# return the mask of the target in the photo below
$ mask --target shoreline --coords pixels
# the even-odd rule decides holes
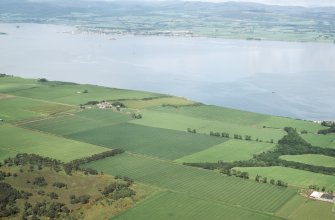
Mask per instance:
[[[43,23],[27,22],[19,22],[1,21],[0,19],[0,24],[12,24],[16,26],[20,25],[48,25],[62,27],[73,28],[73,33],[63,33],[68,34],[74,34],[72,35],[81,34],[96,35],[116,37],[155,37],[178,38],[194,39],[215,40],[229,40],[233,41],[256,42],[275,42],[290,43],[313,44],[324,44],[335,45],[335,41],[317,41],[303,40],[273,39],[268,39],[244,37],[230,37],[205,35],[201,35],[190,32],[186,34],[179,34],[177,33],[188,32],[187,30],[183,31],[172,31],[174,30],[159,31],[151,33],[146,33],[130,31],[129,32],[119,29],[115,29],[115,32],[122,32],[120,33],[107,32],[109,28],[85,27],[85,25],[67,24],[47,22]],[[0,29],[0,35],[9,35],[9,34],[4,32],[2,33]],[[92,28],[97,30],[85,30],[85,28],[88,29]],[[164,34],[164,32],[170,33],[172,34]],[[117,39],[110,39],[113,40],[119,40]]]

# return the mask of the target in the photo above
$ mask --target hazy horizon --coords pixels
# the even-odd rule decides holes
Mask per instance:
[[[225,2],[250,2],[264,4],[271,5],[292,6],[316,7],[327,7],[332,6],[330,7],[335,7],[335,1],[331,0],[315,1],[317,0],[290,0],[292,1],[284,0],[121,0],[124,1],[133,1],[142,2],[140,1],[146,2],[150,2],[175,1],[189,1],[208,2],[212,2],[216,3]],[[83,0],[86,1],[122,1],[120,0]],[[46,1],[44,0],[28,0],[31,1]],[[50,1],[54,1],[56,0],[52,0]]]

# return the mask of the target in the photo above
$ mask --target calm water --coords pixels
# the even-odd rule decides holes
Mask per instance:
[[[31,24],[20,24],[20,28],[16,28],[16,24],[0,24],[0,32],[5,32],[9,35],[0,35],[0,72],[27,77],[43,77],[54,80],[60,80],[94,84],[123,88],[136,89],[159,92],[182,96],[209,104],[213,104],[270,114],[317,120],[326,119],[335,120],[335,44],[297,43],[229,40],[198,38],[151,37],[133,36],[115,37],[86,33],[72,34],[73,28],[60,26]]]

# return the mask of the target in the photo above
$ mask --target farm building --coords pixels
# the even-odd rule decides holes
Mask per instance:
[[[315,191],[314,191],[310,194],[310,198],[311,198],[323,201],[330,202],[335,202],[335,198],[333,194],[331,193],[327,193]]]
[[[324,194],[322,193],[317,191],[313,191],[310,195],[311,198],[316,198],[317,199],[322,198],[320,197]]]

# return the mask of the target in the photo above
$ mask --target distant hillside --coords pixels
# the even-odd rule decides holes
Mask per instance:
[[[331,7],[315,8],[274,6],[251,3],[238,3],[234,2],[218,3],[165,1],[161,2],[117,1],[49,1],[3,0],[0,3],[0,22],[44,23],[74,25],[79,26],[85,30],[103,32],[109,34],[126,34],[182,36],[200,36],[235,39],[295,41],[301,41],[308,42],[312,41],[333,43],[335,39],[335,10]]]

